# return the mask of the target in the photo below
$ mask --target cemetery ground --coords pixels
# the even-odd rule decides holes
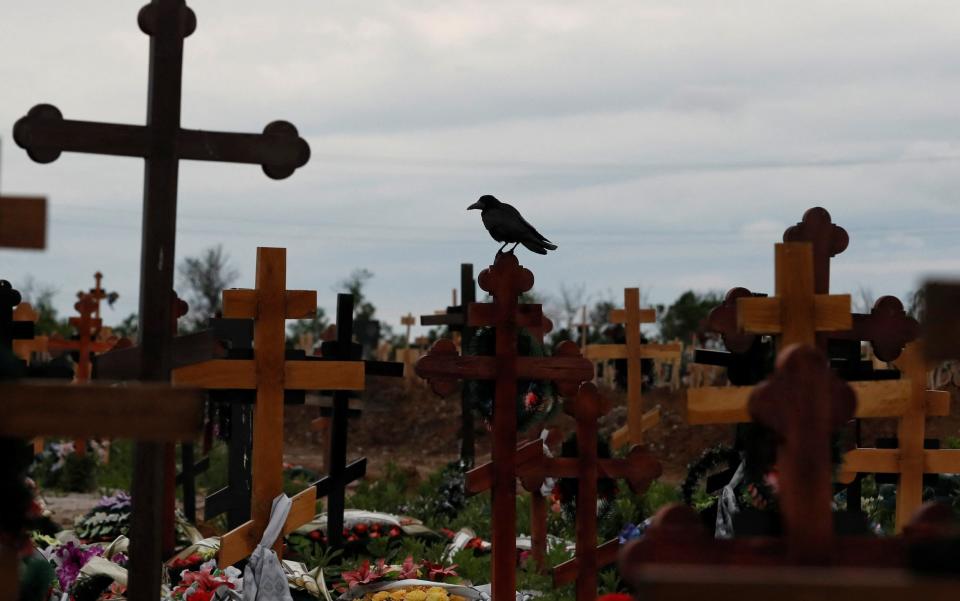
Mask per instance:
[[[350,421],[348,458],[368,457],[367,483],[388,481],[405,485],[404,495],[415,495],[418,486],[458,458],[460,394],[438,397],[422,385],[409,386],[395,379],[374,377],[363,394],[364,414],[362,419]],[[654,503],[676,499],[676,490],[687,474],[688,466],[706,449],[732,442],[735,427],[726,425],[687,426],[685,422],[686,389],[660,388],[645,392],[644,405],[648,407],[661,406],[660,424],[645,433],[645,444],[662,460],[664,473],[659,482],[664,485],[656,489],[663,497]],[[98,466],[94,490],[85,492],[45,489],[42,493],[55,521],[67,527],[97,504],[102,495],[113,491],[129,489],[132,444],[127,441],[113,442],[109,466]],[[289,406],[285,418],[285,463],[319,475],[323,473],[322,436],[308,426],[318,410],[309,406]],[[952,388],[951,416],[928,420],[928,436],[940,440],[943,447],[960,448],[960,439],[956,435],[960,427],[960,389]],[[201,515],[204,494],[225,485],[226,474],[226,444],[219,442],[212,448],[210,469],[198,477],[197,503]],[[614,409],[601,420],[601,436],[609,436],[626,417],[625,391],[601,387],[604,394],[614,402]],[[896,419],[861,421],[863,441],[869,445],[877,438],[896,436]],[[477,463],[482,463],[490,454],[489,432],[482,420],[476,420]],[[546,425],[568,430],[572,419],[560,411]],[[223,532],[216,522],[202,524],[201,530],[211,534]],[[291,477],[290,490],[297,489]],[[358,489],[355,482],[349,490]]]

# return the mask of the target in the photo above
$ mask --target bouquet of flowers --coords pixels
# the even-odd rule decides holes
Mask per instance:
[[[170,598],[174,601],[211,601],[216,591],[224,587],[231,590],[241,590],[242,584],[242,575],[240,571],[232,566],[222,569],[217,568],[216,562],[211,560],[201,565],[199,569],[194,571],[184,569],[180,576],[180,582],[172,589]]]
[[[417,562],[409,555],[401,565],[387,565],[384,559],[378,559],[372,566],[369,560],[364,560],[356,570],[341,572],[342,581],[336,587],[337,591],[344,592],[374,584],[425,578],[428,584],[445,582],[449,579],[457,579],[456,564],[446,566],[425,560]]]

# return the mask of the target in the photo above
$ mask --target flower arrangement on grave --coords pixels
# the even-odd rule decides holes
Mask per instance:
[[[556,480],[552,494],[553,502],[557,504],[567,520],[573,521],[576,514],[576,500],[578,492],[578,483],[576,478],[561,478]],[[609,478],[598,479],[597,488],[597,515],[600,520],[608,515],[613,506],[613,501],[619,492],[616,480]],[[575,434],[572,434],[562,443],[560,457],[577,457],[577,439]],[[611,449],[607,441],[599,438],[597,445],[597,453],[599,459],[611,458]]]
[[[115,540],[118,536],[126,536],[129,530],[132,508],[130,495],[124,491],[118,491],[111,495],[102,496],[97,505],[75,523],[74,532],[79,539],[84,542],[107,542]],[[178,546],[184,546],[190,544],[200,537],[186,520],[182,513],[177,511],[176,516],[176,536]]]
[[[203,564],[196,570],[182,570],[179,582],[172,590],[169,598],[174,601],[210,601],[218,590],[222,589],[237,590],[241,583],[242,572],[232,566],[224,569],[217,568],[215,561],[211,560]]]
[[[75,533],[80,540],[90,542],[103,542],[110,541],[121,535],[126,535],[129,529],[132,508],[130,495],[124,491],[117,491],[116,493],[102,497],[95,507],[82,517],[75,525]]]
[[[165,564],[168,572],[171,584],[176,585],[180,583],[184,573],[199,571],[204,564],[215,558],[216,554],[215,549],[201,547],[183,557],[178,556],[171,559]]]
[[[466,601],[465,598],[454,594],[452,595],[448,590],[441,587],[429,587],[421,585],[399,588],[388,591],[381,591],[374,593],[366,593],[363,598],[364,601]]]
[[[75,601],[93,601],[120,598],[124,598],[126,591],[125,581],[128,558],[124,551],[126,539],[122,538],[110,545],[83,544],[70,541],[46,551],[55,567],[56,580],[53,589],[54,594],[65,594]]]
[[[517,429],[522,432],[528,430],[535,424],[547,421],[557,411],[556,395],[553,384],[547,381],[535,380],[519,380],[517,384]],[[465,384],[464,394],[475,400],[474,410],[488,423],[492,423],[493,414],[494,382],[483,380],[467,380]],[[495,356],[495,328],[485,327],[478,330],[474,336],[465,354],[479,356]],[[546,356],[543,344],[530,334],[528,330],[521,327],[518,331],[518,355],[524,357],[542,357]]]
[[[345,554],[350,555],[365,552],[369,543],[381,540],[387,542],[394,541],[406,536],[438,536],[435,532],[425,527],[421,521],[408,517],[361,510],[347,510],[344,515],[344,527],[342,532]],[[287,537],[292,557],[302,559],[317,552],[316,546],[323,547],[327,545],[328,539],[326,532],[326,514],[320,514],[315,520],[297,529]]]
[[[338,592],[343,592],[363,586],[404,580],[423,579],[438,583],[451,582],[458,578],[456,571],[457,564],[445,565],[424,560],[416,561],[412,556],[407,556],[401,565],[387,565],[384,559],[377,559],[372,565],[369,560],[365,560],[354,570],[343,571],[340,576],[342,580],[334,586]],[[397,601],[418,597],[418,594],[413,597],[397,596]],[[392,597],[381,597],[385,599],[395,599]]]
[[[96,484],[96,471],[103,446],[96,446],[95,441],[91,441],[90,448],[91,452],[81,455],[76,454],[73,440],[49,443],[39,457],[34,472],[35,476],[43,488],[53,488],[73,492],[85,492],[93,490]]]

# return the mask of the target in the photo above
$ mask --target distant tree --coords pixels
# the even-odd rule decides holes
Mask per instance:
[[[713,291],[702,293],[689,290],[680,295],[675,302],[660,312],[658,322],[661,340],[667,341],[678,339],[685,342],[689,341],[692,335],[700,330],[701,326],[711,310],[722,302],[722,294]]]
[[[923,316],[925,309],[925,298],[924,289],[922,287],[907,293],[906,298],[906,312],[919,321],[923,321]]]
[[[54,305],[54,298],[58,291],[53,285],[38,282],[32,277],[27,277],[23,286],[20,287],[22,302],[29,302],[38,315],[38,319],[35,329],[35,335],[50,335],[57,334],[67,337],[72,334],[72,329],[67,319],[59,319],[57,310]]]
[[[129,339],[136,342],[138,338],[139,321],[137,313],[131,313],[119,324],[112,328],[114,334],[120,337]]]
[[[222,291],[230,287],[239,278],[239,273],[229,265],[229,256],[224,250],[220,244],[205,249],[198,257],[185,257],[178,267],[180,287],[183,292],[183,298],[189,303],[189,312],[181,321],[181,330],[189,332],[200,330],[204,327],[208,319],[220,313],[222,309]]]
[[[354,296],[354,316],[355,320],[362,320],[368,321],[373,318],[376,310],[375,306],[367,300],[364,290],[368,282],[372,279],[374,274],[366,268],[359,268],[354,270],[345,278],[339,282],[337,288]]]

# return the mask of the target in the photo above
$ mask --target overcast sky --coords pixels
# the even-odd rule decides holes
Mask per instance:
[[[312,161],[286,181],[270,181],[257,166],[183,162],[180,172],[178,259],[223,242],[241,276],[237,286],[252,286],[256,246],[286,246],[288,250],[288,287],[317,289],[321,306],[334,307],[336,282],[360,266],[375,273],[368,292],[383,319],[397,327],[401,313],[429,313],[447,304],[462,261],[484,267],[498,248],[466,206],[487,192],[517,206],[560,249],[548,257],[520,254],[536,276],[535,291],[555,295],[561,284],[585,284],[596,298],[639,285],[650,302],[671,302],[683,289],[773,288],[773,242],[811,206],[822,205],[851,233],[850,249],[832,263],[833,291],[904,295],[930,273],[960,274],[960,13],[957,2],[596,1],[592,2],[369,2],[194,0],[199,25],[185,46],[182,124],[190,128],[257,132],[275,118],[293,122],[312,147]],[[66,153],[51,165],[34,164],[11,140],[12,123],[36,103],[53,103],[69,118],[142,124],[145,115],[148,39],[135,25],[139,2],[73,2],[0,0],[0,193],[47,194],[51,211],[46,252],[0,251],[0,275],[20,286],[26,276],[56,285],[64,312],[100,269],[107,287],[121,295],[108,324],[137,309],[142,160]]]

